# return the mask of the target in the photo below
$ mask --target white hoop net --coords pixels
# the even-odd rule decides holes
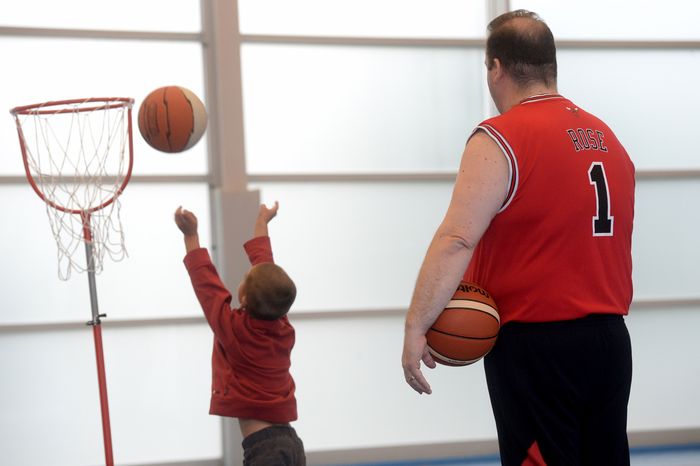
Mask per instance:
[[[119,262],[127,256],[120,213],[121,206],[119,196],[129,180],[132,165],[131,120],[132,100],[86,99],[81,101],[65,101],[13,109],[22,148],[27,178],[36,192],[46,202],[46,211],[57,246],[58,274],[61,280],[68,280],[73,270],[80,272],[91,271],[97,273],[102,272],[105,255]],[[78,259],[76,250],[91,248],[87,261]]]

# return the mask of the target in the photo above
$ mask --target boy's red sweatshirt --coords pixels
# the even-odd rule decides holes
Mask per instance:
[[[190,251],[183,260],[188,271],[196,294],[208,322],[214,333],[214,344],[212,358],[212,389],[210,414],[231,417],[262,420],[274,423],[286,423],[297,419],[297,409],[295,395],[295,383],[289,371],[291,364],[291,353],[295,340],[294,329],[286,316],[273,321],[257,319],[240,309],[231,309],[232,296],[221,281],[206,248]],[[244,246],[252,265],[273,261],[269,236],[261,236],[246,242]]]

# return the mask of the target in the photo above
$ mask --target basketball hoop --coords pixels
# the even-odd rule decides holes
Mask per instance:
[[[58,250],[58,274],[60,279],[69,280],[72,270],[102,272],[105,254],[115,261],[121,260],[127,255],[120,215],[119,197],[129,181],[133,165],[133,151],[131,117],[133,98],[89,98],[48,102],[12,108],[11,113],[15,118],[26,176],[33,189],[46,204],[46,210]],[[85,265],[75,258],[75,252],[82,243],[89,249],[89,256]]]
[[[33,189],[46,205],[46,210],[58,248],[58,275],[63,280],[70,278],[71,270],[88,271],[92,318],[88,323],[93,329],[97,366],[106,466],[113,466],[111,435],[100,319],[106,316],[98,311],[95,277],[102,269],[105,252],[114,260],[121,260],[127,255],[120,215],[119,197],[130,180],[133,164],[132,116],[133,98],[88,98],[83,99],[55,101],[17,107],[10,111],[16,123],[26,176]],[[85,246],[86,262],[83,267],[73,255],[82,242]]]

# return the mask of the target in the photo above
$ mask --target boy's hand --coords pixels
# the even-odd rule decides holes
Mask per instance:
[[[279,204],[276,200],[272,208],[268,208],[265,204],[261,204],[259,210],[258,216],[255,223],[254,232],[254,237],[265,236],[269,236],[267,224],[276,216],[279,206]]]
[[[180,206],[176,211],[174,216],[175,222],[178,227],[182,232],[186,236],[190,236],[197,235],[198,222],[196,217],[193,213],[189,211],[184,209]]]
[[[265,204],[261,204],[260,207],[258,217],[258,221],[265,221],[263,222],[268,223],[276,216],[279,206],[278,200],[277,202],[276,200],[272,208],[268,208]]]
[[[184,235],[185,248],[188,253],[192,251],[200,248],[198,232],[197,233],[198,223],[196,216],[191,212],[184,209],[180,206],[176,211],[174,217],[175,223]]]

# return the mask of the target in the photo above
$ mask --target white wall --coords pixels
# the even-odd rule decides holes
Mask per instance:
[[[429,396],[418,396],[404,383],[400,363],[403,318],[400,312],[378,312],[376,317],[366,314],[305,318],[294,319],[299,334],[293,368],[299,387],[300,418],[298,428],[310,450],[360,448],[495,439],[495,431],[481,363],[467,368],[440,368],[427,372],[435,392]],[[637,181],[637,201],[633,248],[635,301],[627,321],[633,344],[634,372],[629,411],[629,432],[692,430],[700,432],[700,404],[697,399],[700,388],[700,341],[696,336],[700,323],[700,272],[696,265],[700,254],[700,247],[693,232],[700,228],[700,209],[685,209],[680,199],[698,199],[700,184],[689,179],[665,180],[642,178]],[[362,293],[357,288],[350,288],[349,293]]]
[[[281,200],[282,209],[272,228],[277,259],[298,279],[300,298],[292,317],[299,338],[292,358],[301,418],[295,425],[310,452],[496,440],[481,364],[461,369],[441,368],[428,372],[435,394],[418,396],[404,384],[400,364],[403,316],[422,255],[449,199],[451,166],[456,166],[466,136],[483,113],[486,97],[481,75],[479,28],[464,35],[462,47],[387,43],[299,45],[255,44],[243,56],[269,58],[259,66],[267,80],[244,74],[258,92],[246,116],[254,151],[249,188],[259,188],[264,201]],[[692,203],[700,197],[699,157],[693,152],[698,96],[691,73],[673,73],[666,70],[697,70],[697,41],[680,49],[560,48],[561,91],[612,123],[640,169],[634,242],[635,305],[627,321],[632,337],[635,363],[629,422],[631,433],[652,431],[660,442],[674,441],[663,432],[689,431],[700,443],[700,368],[697,330],[700,326],[699,211]],[[184,275],[180,238],[172,223],[172,211],[180,202],[199,212],[205,238],[209,238],[209,198],[208,187],[220,188],[218,172],[207,178],[206,141],[184,156],[155,154],[137,138],[137,174],[155,178],[132,182],[123,196],[123,216],[130,258],[119,264],[108,263],[97,281],[101,307],[109,316],[103,327],[115,460],[120,464],[217,459],[226,447],[219,419],[208,415],[211,338]],[[103,458],[92,335],[82,322],[89,317],[85,276],[64,284],[55,277],[55,251],[42,203],[24,182],[12,119],[8,116],[0,131],[0,192],[6,220],[0,238],[2,307],[0,317],[0,462],[19,466],[99,464]],[[205,95],[198,18],[185,8],[199,3],[177,3],[185,9],[186,26],[172,21],[163,30],[185,35],[152,41],[39,37],[0,28],[0,58],[14,65],[0,99],[3,108],[51,98],[75,98],[77,93],[143,95],[152,88],[175,81]],[[99,22],[87,3],[76,9],[86,14],[76,23],[60,24],[50,15],[36,15],[31,27],[127,27]],[[435,37],[435,29],[416,34],[421,2],[403,2],[410,11],[393,35]],[[60,56],[71,60],[73,80],[43,79],[47,60]],[[559,2],[530,2],[559,31],[568,32],[571,15],[551,15]],[[287,54],[299,56],[309,69],[295,69],[293,75],[264,71]],[[304,171],[297,167],[272,123],[277,121],[302,150]],[[349,66],[392,76],[389,82],[349,79],[365,75]],[[413,93],[420,93],[421,107],[391,115]],[[340,52],[350,60],[334,60],[333,69],[323,69],[324,59]],[[381,136],[413,141],[405,152],[390,150],[401,146]],[[485,23],[482,5],[469,18],[471,26]],[[692,15],[673,14],[683,24],[668,29],[695,34],[683,26]],[[684,12],[692,2],[668,2],[669,11]],[[264,85],[286,90],[270,102]],[[345,8],[371,9],[374,2],[348,2]],[[462,2],[448,2],[447,17],[454,17]],[[590,63],[606,64],[604,72],[591,73]],[[232,120],[222,117],[221,131],[231,131]],[[120,2],[120,8],[138,8],[139,1]],[[224,237],[217,249],[237,249]],[[328,82],[305,80],[303,75],[327,77]],[[394,86],[415,74],[422,80]],[[221,166],[245,166],[242,160],[228,161]],[[153,21],[139,28],[159,30]],[[432,120],[431,133],[418,134]],[[221,87],[231,82],[222,70]],[[681,39],[675,34],[648,38]],[[618,33],[620,20],[609,15]],[[388,105],[373,105],[372,95]],[[286,118],[268,118],[275,110]],[[323,86],[323,100],[314,91]],[[240,113],[229,107],[223,115]],[[375,23],[371,34],[384,29]],[[227,28],[229,18],[217,18]],[[431,24],[444,24],[438,15]]]
[[[221,450],[220,421],[208,415],[210,380],[209,362],[212,342],[209,330],[203,323],[129,327],[111,327],[107,319],[103,325],[103,338],[115,464],[141,464],[176,460],[219,458]],[[0,366],[3,375],[0,390],[0,463],[15,466],[33,466],[43,464],[70,466],[104,463],[104,456],[94,347],[91,327],[76,325],[70,328],[45,330],[29,329],[0,334]]]
[[[314,451],[454,442],[471,442],[496,439],[495,429],[481,362],[465,368],[440,367],[425,372],[433,389],[433,395],[418,395],[403,382],[400,360],[403,316],[378,313],[378,317],[293,319],[299,339],[294,353],[293,372],[297,382],[300,418],[296,426],[308,450]],[[634,308],[626,320],[633,343],[634,373],[629,410],[629,432],[640,432],[700,428],[700,404],[696,400],[700,389],[700,363],[693,355],[700,354],[700,342],[695,335],[700,325],[700,309],[696,307],[680,308]]]

